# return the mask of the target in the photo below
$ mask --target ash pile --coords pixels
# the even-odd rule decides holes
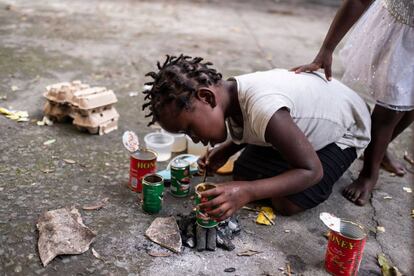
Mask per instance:
[[[183,246],[197,249],[197,251],[202,251],[206,250],[211,251],[215,251],[217,247],[231,252],[235,247],[232,241],[235,236],[239,235],[241,230],[238,218],[234,217],[229,218],[219,223],[216,227],[210,228],[203,228],[196,223],[196,214],[193,212],[188,215],[178,215],[177,222],[180,230]]]
[[[117,129],[118,125],[119,114],[113,106],[117,101],[116,96],[112,90],[108,90],[104,87],[92,87],[79,81],[73,81],[71,82],[64,82],[51,85],[46,87],[46,92],[43,94],[47,101],[44,107],[44,115],[53,121],[57,122],[72,121],[77,128],[82,131],[87,131],[92,134],[97,134],[102,135]]]

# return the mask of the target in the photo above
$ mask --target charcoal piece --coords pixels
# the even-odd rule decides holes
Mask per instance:
[[[207,229],[204,228],[198,225],[196,227],[196,238],[197,242],[196,243],[196,247],[198,251],[203,251],[206,249],[207,237]]]
[[[241,230],[239,222],[237,217],[231,217],[228,222],[228,228],[232,231],[233,235],[235,235],[239,234]]]
[[[221,230],[217,231],[217,247],[219,247],[225,250],[230,251],[234,250],[235,248],[234,244],[231,241],[229,237],[224,234],[225,231],[219,231]]]
[[[215,228],[209,228],[207,232],[207,236],[206,249],[210,251],[215,251],[216,249],[216,243],[217,229]]]

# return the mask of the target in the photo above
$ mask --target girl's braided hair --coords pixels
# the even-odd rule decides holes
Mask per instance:
[[[148,106],[150,113],[144,116],[153,118],[148,125],[152,124],[159,120],[160,112],[164,106],[174,101],[178,110],[185,108],[189,110],[191,99],[200,87],[213,85],[222,79],[222,75],[214,69],[208,67],[213,64],[210,62],[202,62],[204,58],[198,57],[193,57],[181,55],[177,57],[168,55],[162,66],[158,61],[157,66],[160,72],[150,72],[145,75],[153,78],[153,81],[144,83],[153,87],[144,91],[145,96],[144,101],[148,101],[141,106],[144,111]]]

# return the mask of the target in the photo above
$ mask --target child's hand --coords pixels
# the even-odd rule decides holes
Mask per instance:
[[[214,172],[216,171],[222,166],[226,163],[229,157],[226,150],[223,148],[219,146],[208,151],[208,153],[198,159],[197,164],[198,162],[199,171],[202,175],[207,168],[207,172]]]
[[[238,181],[234,181],[232,182],[224,183],[219,185],[215,188],[206,191],[201,193],[201,197],[208,197],[212,196],[214,198],[204,203],[198,205],[200,209],[201,209],[212,210],[206,212],[210,217],[215,218],[218,222],[226,219],[233,215],[234,213],[250,201],[249,194],[245,187],[250,184],[248,182]]]
[[[295,73],[307,72],[311,72],[319,70],[320,68],[324,68],[325,74],[327,80],[332,80],[332,73],[331,69],[332,63],[332,52],[327,50],[321,50],[321,51],[316,57],[312,63],[305,65],[303,65],[290,69],[290,71],[295,71]]]

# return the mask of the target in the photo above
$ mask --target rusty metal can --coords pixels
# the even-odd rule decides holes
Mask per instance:
[[[363,226],[357,223],[341,219],[340,226],[340,231],[338,232],[331,230],[329,232],[329,238],[325,260],[325,267],[328,272],[334,275],[352,276],[357,275],[361,261],[367,237],[367,231]]]
[[[144,211],[148,213],[155,214],[159,212],[162,208],[163,195],[164,187],[164,180],[160,175],[156,174],[148,174],[143,177],[142,181],[143,189],[143,203],[142,207]]]
[[[209,217],[210,216],[204,212],[208,211],[210,210],[200,210],[197,206],[196,210],[196,223],[202,227],[205,228],[212,228],[218,225],[217,221]],[[212,189],[216,187],[216,185],[212,183],[199,183],[195,188],[195,205],[206,202],[214,198],[215,197],[201,197],[200,193],[207,190]]]
[[[184,197],[188,195],[190,190],[190,183],[191,179],[190,172],[190,164],[188,161],[181,159],[175,159],[172,163],[170,168],[171,172],[171,184],[170,191],[171,189],[171,194],[176,197]]]
[[[156,164],[157,154],[153,151],[146,149],[140,149],[130,155],[130,170],[128,186],[133,191],[141,193],[142,191],[142,178],[147,174],[156,172]]]

